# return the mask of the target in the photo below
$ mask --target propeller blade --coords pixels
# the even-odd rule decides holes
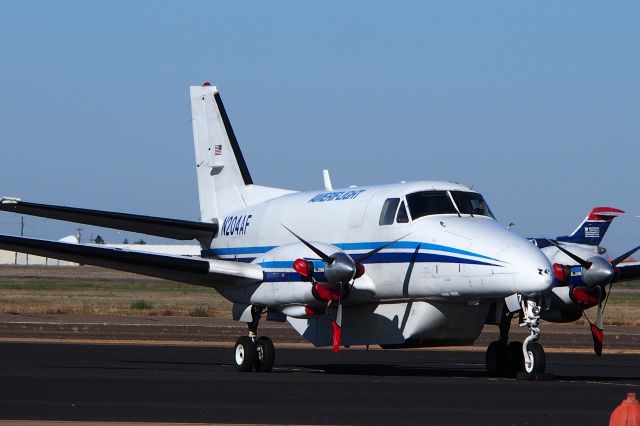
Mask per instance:
[[[342,328],[338,325],[336,321],[332,320],[331,319],[331,324],[333,339],[333,349],[334,353],[338,353],[340,346],[341,342],[341,338]]]
[[[623,254],[612,261],[610,262],[614,267],[635,253],[636,251],[640,250],[640,246],[638,246]]]
[[[305,240],[283,224],[280,224],[286,229],[306,246],[316,254],[325,262],[330,265],[334,262],[333,258],[327,255],[319,249],[314,246]]]
[[[603,321],[604,307],[606,306],[606,302],[603,306],[603,291],[606,289],[603,285],[600,290],[599,302],[595,324],[589,322],[593,340],[594,346],[594,351],[597,356],[601,356],[603,348],[603,340],[604,336]]]
[[[597,356],[601,356],[603,348],[603,329],[599,328],[594,324],[590,325],[594,346],[594,351]]]
[[[363,254],[354,259],[356,263],[360,263],[381,251],[382,250],[397,242],[411,234],[407,234],[397,239],[387,243],[373,250]]]
[[[548,239],[546,239],[546,240],[568,256],[582,266],[583,268],[588,269],[592,266],[591,262],[589,262],[581,258],[562,247],[557,243],[552,240]]]

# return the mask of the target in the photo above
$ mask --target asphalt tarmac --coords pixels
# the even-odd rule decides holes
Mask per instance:
[[[242,423],[298,424],[424,424],[445,425],[462,424],[485,425],[606,425],[611,412],[629,392],[640,392],[640,355],[607,354],[599,358],[591,354],[548,353],[547,370],[555,375],[555,380],[538,382],[486,377],[483,352],[416,350],[395,351],[347,349],[336,355],[327,349],[277,348],[276,365],[272,373],[238,373],[232,364],[233,346],[219,347],[134,345],[0,343],[0,419]]]

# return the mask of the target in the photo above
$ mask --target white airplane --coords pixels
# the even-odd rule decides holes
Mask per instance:
[[[0,248],[68,260],[214,288],[233,303],[233,319],[248,323],[248,334],[236,340],[234,361],[239,371],[270,371],[276,355],[270,338],[258,334],[259,320],[287,321],[307,340],[317,346],[332,346],[336,353],[342,346],[377,344],[384,348],[398,348],[472,344],[486,324],[501,324],[501,340],[492,343],[487,350],[487,368],[493,373],[504,370],[509,362],[533,377],[545,370],[544,348],[538,343],[541,311],[550,309],[554,272],[548,259],[536,246],[497,223],[482,195],[461,184],[430,181],[333,189],[327,173],[323,191],[303,192],[254,185],[216,87],[206,84],[190,88],[201,221],[197,222],[30,203],[13,198],[2,198],[2,210],[149,234],[181,240],[197,239],[202,247],[201,258],[161,255],[0,235]],[[530,330],[523,343],[509,344],[506,319],[520,312],[520,325]]]

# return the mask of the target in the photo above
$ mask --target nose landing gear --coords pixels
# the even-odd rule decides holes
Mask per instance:
[[[538,374],[543,374],[546,366],[545,354],[542,347],[538,342],[540,334],[539,324],[540,322],[540,308],[538,304],[535,300],[522,298],[521,304],[523,315],[523,321],[519,326],[529,328],[530,335],[526,338],[523,344],[522,351],[525,372],[528,374],[529,378],[533,378]]]
[[[236,369],[241,372],[248,372],[254,370],[258,372],[267,372],[271,371],[275,360],[275,350],[271,339],[265,336],[257,337],[257,330],[259,322],[263,309],[260,307],[252,306],[251,311],[252,321],[248,323],[249,332],[247,336],[242,336],[236,341],[235,348],[235,356],[234,358]]]
[[[508,342],[510,327],[513,313],[502,314],[499,326],[500,330],[500,338],[489,345],[486,354],[486,366],[490,375],[513,377],[524,371],[529,379],[538,378],[543,375],[546,365],[545,354],[543,348],[538,342],[540,331],[539,327],[540,319],[540,307],[536,299],[522,298],[520,302],[522,311],[520,327],[529,327],[530,334],[522,343],[515,341]]]

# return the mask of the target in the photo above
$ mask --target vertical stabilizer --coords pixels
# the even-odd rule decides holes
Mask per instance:
[[[623,210],[610,207],[594,207],[583,221],[570,236],[558,236],[556,240],[570,243],[599,246],[613,219],[625,213]]]
[[[206,83],[202,86],[190,86],[193,131],[195,148],[197,176],[202,221],[208,222],[227,213],[244,207],[247,203],[243,196],[246,191],[246,187],[253,182],[232,128],[217,88]]]
[[[201,218],[202,222],[211,222],[247,206],[292,193],[290,190],[254,185],[253,181],[237,141],[217,88],[205,82],[202,86],[190,86],[192,118]]]

